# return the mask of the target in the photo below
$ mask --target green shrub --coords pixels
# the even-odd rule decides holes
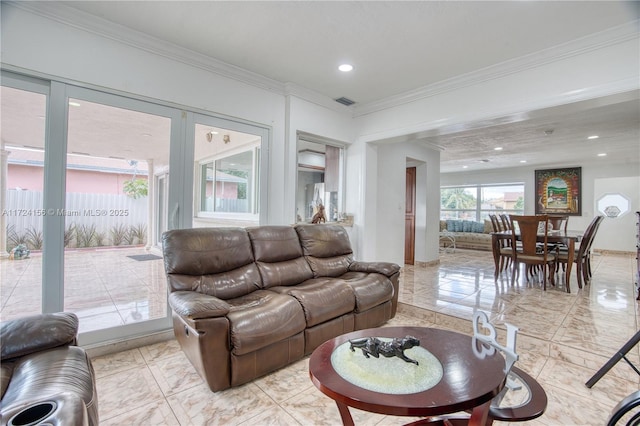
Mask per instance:
[[[32,250],[42,250],[43,244],[43,235],[42,231],[34,229],[36,227],[31,227],[26,231],[27,246]]]
[[[112,244],[116,246],[122,245],[125,239],[125,237],[128,233],[128,230],[126,226],[122,224],[118,224],[113,226],[110,231]]]

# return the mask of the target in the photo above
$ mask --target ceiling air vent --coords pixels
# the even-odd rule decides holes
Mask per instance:
[[[335,101],[346,106],[349,106],[354,104],[356,102],[352,100],[345,97],[341,97],[336,99],[335,100]]]

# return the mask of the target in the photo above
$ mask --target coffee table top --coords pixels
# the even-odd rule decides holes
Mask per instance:
[[[411,327],[383,327],[352,332],[330,340],[320,346],[312,353],[309,364],[311,380],[317,388],[337,402],[356,408],[377,413],[402,416],[433,416],[471,409],[481,405],[495,397],[504,386],[506,377],[504,370],[506,360],[496,351],[492,356],[478,350],[474,351],[472,337],[455,332],[433,328]],[[346,380],[334,369],[331,360],[334,350],[350,340],[371,337],[389,338],[404,337],[409,335],[420,339],[420,346],[432,354],[439,362],[442,368],[442,377],[436,384],[425,390],[412,393],[387,393],[365,389]],[[356,348],[364,363],[379,361],[374,358],[367,359]],[[405,362],[396,358],[398,363]],[[411,367],[421,368],[412,364]]]

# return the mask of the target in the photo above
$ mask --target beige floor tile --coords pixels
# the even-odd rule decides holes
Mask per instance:
[[[236,425],[247,421],[259,415],[265,411],[277,407],[276,403],[263,392],[253,383],[215,393],[210,391],[206,385],[202,383],[185,391],[168,396],[167,399],[181,425],[209,425],[213,424],[226,425]]]
[[[543,292],[539,283],[520,280],[512,285],[507,273],[494,280],[491,253],[458,249],[453,253],[441,253],[440,264],[428,266],[404,266],[401,271],[398,314],[386,326],[427,326],[457,331],[468,335],[472,333],[471,316],[477,309],[487,312],[498,333],[498,341],[504,341],[506,322],[519,327],[517,348],[520,358],[516,365],[538,379],[549,397],[547,412],[540,418],[520,425],[602,425],[617,402],[640,385],[640,377],[622,360],[590,390],[584,384],[637,330],[640,303],[635,300],[633,256],[609,254],[594,256],[592,282],[579,291],[573,271],[570,294],[560,285]],[[244,386],[215,393],[210,391],[183,355],[177,341],[171,340],[94,359],[98,388],[101,423],[108,425],[123,424],[160,424],[326,425],[342,424],[334,401],[315,388],[309,379],[307,358]],[[99,279],[79,290],[87,294],[107,292],[110,299],[100,306],[91,307],[92,301],[76,298],[85,326],[98,327],[109,321],[124,322],[134,307],[126,297],[144,298],[149,307],[165,303],[166,285],[161,261],[135,262],[116,250],[84,257],[75,252],[67,264],[77,268],[70,277],[78,278],[97,275]],[[38,259],[25,263],[12,262],[11,278],[2,277],[2,316],[25,314],[10,311],[19,296],[22,308],[35,299],[35,309],[39,309],[39,283],[41,279],[41,266]],[[357,425],[395,425],[415,420],[351,410]],[[139,284],[138,290],[131,292],[122,287],[133,277]],[[640,363],[640,348],[634,347],[628,357]],[[105,267],[104,256],[119,267]]]
[[[149,370],[145,368],[139,368],[125,371],[102,377],[97,380],[97,390],[99,401],[99,417],[102,419],[107,419],[121,415],[146,405],[155,403],[158,404],[164,402],[164,397],[153,376]]]

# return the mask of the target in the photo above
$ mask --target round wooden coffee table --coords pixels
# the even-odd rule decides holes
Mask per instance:
[[[491,401],[505,385],[505,360],[498,351],[489,356],[479,345],[474,352],[472,337],[451,331],[431,328],[411,327],[384,327],[357,331],[339,336],[324,343],[312,353],[309,364],[311,380],[318,389],[336,402],[344,425],[354,425],[348,406],[366,411],[389,415],[429,417],[471,410],[469,425],[485,425],[487,421]],[[432,362],[440,375],[427,389],[403,393],[392,385],[393,393],[387,393],[382,390],[370,390],[367,385],[355,384],[338,373],[332,362],[334,351],[348,351],[349,340],[372,337],[387,338],[402,338],[406,336],[413,336],[419,339],[421,351],[427,350],[437,361]],[[374,358],[367,359],[357,348],[352,354],[362,359],[350,358],[351,362],[364,363],[379,361]],[[403,370],[410,367],[425,368],[425,364],[418,366],[407,363],[408,367],[400,365]],[[410,357],[414,348],[404,352]],[[401,363],[405,362],[398,358],[388,358]]]

